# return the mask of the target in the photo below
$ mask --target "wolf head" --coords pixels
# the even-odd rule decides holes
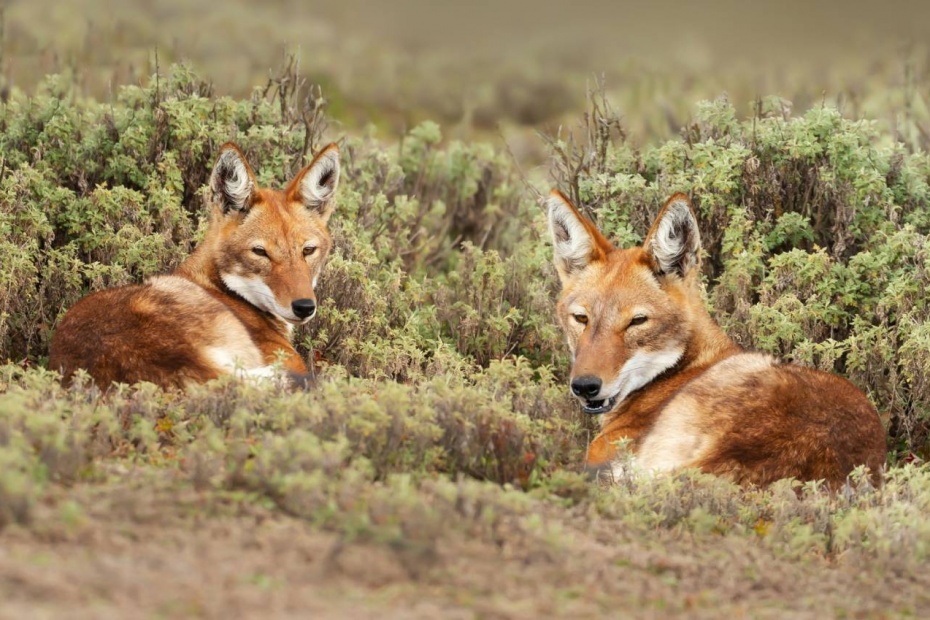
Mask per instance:
[[[209,181],[207,201],[212,207],[210,227],[205,242],[220,278],[227,288],[250,303],[291,326],[309,321],[316,312],[315,286],[331,245],[327,224],[334,208],[334,197],[339,181],[339,151],[334,143],[326,147],[281,190],[259,187],[254,174],[241,150],[235,144],[227,143],[220,150]]]
[[[563,288],[556,310],[574,359],[570,385],[572,393],[580,400],[584,411],[593,414],[608,413],[635,392],[678,364],[683,358],[692,339],[697,306],[702,304],[699,271],[700,238],[697,223],[688,197],[681,193],[671,196],[659,213],[642,246],[618,250],[559,191],[553,191],[547,202],[549,226],[554,248],[554,260]]]

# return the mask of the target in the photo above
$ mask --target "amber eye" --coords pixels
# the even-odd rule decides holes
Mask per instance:
[[[637,315],[632,318],[630,322],[630,326],[634,326],[643,324],[647,321],[647,317],[644,315]]]
[[[308,246],[303,249],[303,254],[305,257],[313,255],[316,251],[318,247],[312,246]]]
[[[258,246],[256,246],[252,248],[252,252],[257,255],[263,257],[267,257],[268,255],[264,247]]]
[[[588,323],[588,318],[586,315],[582,314],[573,314],[573,319],[580,324],[584,325]]]

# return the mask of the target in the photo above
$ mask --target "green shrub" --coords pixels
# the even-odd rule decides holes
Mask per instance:
[[[302,107],[304,92],[280,85],[297,76],[283,76],[278,88],[243,101],[213,96],[211,87],[183,67],[175,66],[168,78],[120,89],[111,105],[78,99],[65,78],[49,77],[33,98],[17,94],[0,111],[0,143],[6,172],[0,179],[0,225],[5,243],[0,261],[0,359],[40,361],[45,357],[55,321],[88,291],[134,282],[176,266],[196,243],[204,224],[202,190],[219,144],[235,139],[247,154],[263,184],[284,184],[323,143],[325,123]],[[540,363],[561,360],[561,348],[553,333],[547,293],[551,282],[538,272],[538,235],[532,223],[535,204],[526,198],[508,157],[486,144],[442,143],[438,126],[428,122],[411,130],[399,149],[386,150],[372,138],[344,138],[345,177],[333,223],[336,249],[322,283],[320,319],[298,334],[298,344],[316,348],[323,359],[346,366],[352,374],[408,379],[438,363],[489,365],[491,361],[525,354]],[[473,281],[454,281],[463,261],[488,277]],[[478,314],[469,310],[478,296],[489,300]]]
[[[581,148],[553,140],[561,181],[619,245],[638,244],[667,195],[680,190],[692,196],[699,213],[710,308],[727,332],[741,345],[777,354],[791,360],[846,375],[868,393],[884,416],[895,450],[927,454],[930,437],[930,392],[926,383],[930,317],[925,299],[929,281],[924,262],[930,229],[930,159],[921,151],[910,153],[901,145],[887,145],[873,123],[846,119],[835,109],[821,105],[793,118],[778,100],[764,101],[755,117],[741,123],[731,105],[723,99],[698,105],[694,122],[686,128],[682,139],[638,149],[622,140],[595,139]],[[610,118],[590,121],[603,124]]]
[[[249,489],[281,502],[334,459],[360,480],[380,483],[402,474],[459,475],[580,497],[573,479],[560,482],[555,473],[578,466],[588,430],[563,388],[569,364],[551,312],[556,287],[542,214],[508,155],[488,144],[445,141],[437,124],[425,123],[413,128],[395,149],[369,135],[341,140],[346,175],[332,222],[335,247],[320,285],[320,316],[297,333],[298,344],[323,372],[317,392],[268,398],[264,391],[222,382],[177,396],[141,387],[116,389],[84,423],[90,440],[45,444],[6,442],[28,485],[9,473],[3,493],[28,499],[43,479],[29,474],[36,454],[52,479],[67,484],[103,456],[134,454],[146,459],[182,457],[196,485]],[[925,381],[930,347],[924,298],[930,164],[925,153],[886,144],[876,127],[821,106],[793,119],[778,100],[766,101],[747,122],[724,100],[700,104],[682,139],[638,149],[626,142],[618,120],[591,114],[601,129],[589,131],[586,151],[552,139],[560,182],[620,245],[638,243],[668,193],[690,191],[700,211],[709,306],[737,342],[846,375],[866,389],[886,417],[895,449],[924,454],[930,434],[930,388]],[[4,171],[0,178],[0,224],[5,252],[0,255],[0,356],[30,366],[42,363],[56,319],[90,290],[132,282],[172,268],[192,249],[203,230],[202,188],[218,145],[232,138],[243,146],[264,184],[283,184],[326,139],[318,107],[306,112],[300,88],[258,89],[248,101],[213,96],[211,87],[180,66],[167,78],[120,90],[108,106],[74,97],[66,79],[51,77],[35,97],[16,94],[0,111]],[[74,400],[100,398],[88,387],[60,394],[44,383],[41,394],[29,407],[55,417]],[[286,500],[292,512],[309,511]]]
[[[0,525],[29,525],[41,511],[38,504],[63,498],[48,491],[80,485],[97,487],[93,497],[109,497],[107,510],[119,510],[119,485],[128,475],[179,490],[196,488],[201,511],[205,500],[260,502],[351,541],[358,539],[388,544],[412,562],[411,569],[429,567],[428,556],[453,534],[504,545],[518,540],[534,553],[563,557],[578,554],[570,532],[590,529],[653,542],[681,539],[691,545],[718,545],[724,538],[739,538],[786,559],[808,561],[821,558],[907,576],[929,559],[930,471],[909,465],[892,469],[878,490],[862,470],[837,494],[817,484],[784,480],[766,489],[743,489],[722,479],[689,470],[663,477],[631,476],[610,487],[599,487],[572,471],[581,456],[580,424],[557,415],[567,397],[548,374],[538,375],[527,363],[498,362],[470,377],[452,371],[409,385],[335,375],[323,376],[318,391],[282,392],[271,385],[253,386],[229,378],[191,389],[187,394],[164,392],[147,383],[103,393],[80,379],[65,390],[52,372],[9,365],[0,367]]]

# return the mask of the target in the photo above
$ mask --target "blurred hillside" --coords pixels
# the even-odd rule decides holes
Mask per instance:
[[[629,134],[639,140],[657,141],[676,134],[687,121],[694,101],[727,94],[739,112],[749,115],[758,96],[777,95],[793,103],[796,112],[824,102],[837,104],[848,116],[878,118],[907,141],[927,141],[930,76],[924,42],[930,39],[930,4],[915,1],[878,4],[864,1],[742,3],[729,0],[698,3],[660,1],[647,4],[601,0],[516,2],[403,0],[381,3],[350,0],[334,3],[275,0],[261,3],[231,0],[220,5],[200,0],[123,1],[77,0],[70,2],[7,0],[3,11],[2,72],[6,86],[31,92],[46,73],[73,72],[86,94],[107,101],[119,84],[136,83],[156,70],[156,54],[161,67],[183,60],[214,82],[217,93],[244,96],[267,81],[271,69],[281,66],[287,53],[297,54],[303,76],[322,86],[330,104],[329,113],[350,128],[374,125],[395,135],[429,117],[461,136],[523,126],[552,128],[583,110],[585,87],[601,75]]]

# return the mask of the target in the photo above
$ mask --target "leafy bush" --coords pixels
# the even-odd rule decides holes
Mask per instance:
[[[789,561],[820,561],[907,575],[926,562],[930,473],[911,464],[893,467],[879,491],[857,473],[839,494],[785,480],[767,489],[746,489],[691,471],[654,479],[631,477],[602,489],[577,472],[591,429],[564,388],[569,363],[551,313],[556,284],[542,214],[508,155],[491,145],[447,140],[432,122],[416,126],[390,149],[370,134],[341,140],[345,174],[332,224],[335,245],[319,287],[320,313],[296,338],[321,371],[314,390],[290,392],[224,379],[177,394],[144,384],[99,391],[82,375],[66,389],[42,365],[55,322],[82,294],[172,269],[195,245],[204,227],[201,192],[217,145],[232,138],[242,144],[264,184],[280,184],[296,171],[327,136],[320,95],[284,74],[244,101],[214,96],[210,86],[180,66],[166,79],[120,90],[108,106],[77,98],[65,79],[50,77],[34,98],[16,94],[0,111],[0,251],[0,356],[13,361],[0,367],[0,528],[43,530],[55,505],[64,521],[105,495],[106,509],[119,511],[127,472],[175,493],[194,493],[198,520],[209,503],[258,505],[335,534],[340,545],[356,540],[385,543],[416,576],[457,536],[554,565],[583,566],[573,535],[596,536],[599,544],[648,539],[650,546],[685,540],[689,550],[734,543]],[[668,193],[690,191],[700,209],[709,307],[739,343],[844,374],[867,389],[886,417],[897,454],[926,452],[930,432],[927,369],[930,343],[925,302],[929,160],[919,149],[892,146],[878,127],[821,106],[793,119],[779,100],[768,101],[746,122],[723,100],[702,104],[680,140],[635,148],[603,101],[592,111],[583,149],[556,137],[550,141],[558,181],[618,244],[638,243]]]
[[[16,95],[0,111],[0,142],[5,168],[0,183],[0,223],[4,246],[0,263],[0,358],[41,362],[46,354],[53,327],[63,312],[90,290],[130,283],[174,267],[191,251],[204,225],[202,193],[217,147],[229,139],[240,143],[264,185],[284,184],[321,145],[326,124],[319,114],[320,104],[294,75],[283,74],[244,102],[212,95],[212,88],[181,65],[166,79],[153,79],[146,87],[123,86],[111,105],[77,99],[68,80],[50,76],[35,97]],[[344,139],[345,177],[333,226],[337,247],[322,285],[320,318],[298,336],[298,342],[317,349],[324,360],[345,365],[352,374],[409,378],[435,364],[488,364],[492,361],[525,354],[540,363],[561,360],[561,349],[553,331],[548,298],[551,281],[538,272],[537,232],[531,225],[535,205],[525,197],[509,159],[488,145],[453,142],[442,147],[438,125],[426,123],[411,130],[399,150],[387,151],[372,138]],[[474,270],[469,279],[457,279],[463,264]],[[479,297],[485,300],[478,314],[469,310]]]
[[[357,381],[395,381],[401,384],[363,383],[374,402],[384,396],[399,403],[392,409],[333,396],[332,407],[377,411],[400,435],[361,436],[351,429],[368,424],[364,415],[335,432],[318,425],[307,431],[321,441],[347,441],[365,454],[378,478],[417,467],[527,485],[552,463],[572,463],[585,429],[559,388],[568,366],[550,308],[555,286],[540,213],[508,156],[488,144],[444,141],[439,126],[428,122],[413,128],[397,148],[387,149],[371,135],[342,140],[346,175],[333,224],[336,244],[321,285],[320,317],[297,334],[298,344],[326,370],[322,394]],[[851,120],[823,105],[793,119],[780,99],[763,100],[747,122],[724,99],[702,103],[681,139],[638,149],[625,141],[623,128],[602,100],[589,113],[585,148],[552,138],[558,180],[619,244],[638,243],[664,198],[673,191],[689,191],[700,209],[710,307],[737,342],[846,375],[865,388],[886,417],[895,449],[923,454],[930,436],[930,388],[924,380],[928,358],[925,249],[927,241],[930,164],[922,151],[887,144],[873,123]],[[77,98],[65,78],[50,77],[33,98],[17,94],[0,110],[0,148],[5,153],[0,186],[0,227],[6,252],[0,253],[0,356],[41,365],[56,319],[87,291],[135,281],[172,268],[192,249],[203,229],[202,189],[217,145],[232,138],[243,146],[264,184],[283,184],[324,141],[326,124],[318,91],[305,89],[296,75],[283,74],[245,101],[213,96],[211,86],[182,66],[144,86],[123,87],[109,106]],[[549,444],[526,429],[544,417],[555,426]],[[532,411],[508,403],[524,390],[537,390]],[[458,452],[461,442],[478,442],[484,453]],[[497,393],[503,406],[487,401],[481,390]],[[495,389],[489,376],[508,386]],[[398,452],[399,436],[410,444]]]
[[[866,389],[885,416],[895,449],[923,453],[930,436],[930,388],[925,380],[928,361],[925,250],[927,241],[930,164],[922,151],[887,144],[873,122],[848,120],[834,109],[821,106],[793,119],[785,101],[762,100],[751,119],[743,122],[725,99],[699,104],[681,139],[638,149],[625,141],[622,127],[603,100],[591,111],[585,150],[552,140],[560,182],[619,244],[638,243],[664,197],[673,191],[689,191],[700,209],[710,306],[725,328],[739,343],[846,375]],[[217,145],[231,138],[241,143],[265,184],[282,184],[323,142],[326,125],[318,93],[304,89],[296,75],[281,75],[244,102],[213,95],[211,86],[182,66],[145,86],[123,87],[109,106],[77,98],[68,79],[51,76],[33,98],[17,94],[0,110],[0,149],[5,153],[0,186],[0,224],[5,252],[0,253],[0,357],[41,364],[57,318],[87,291],[133,282],[176,266],[196,243],[203,226],[202,189]],[[484,143],[444,142],[438,125],[425,123],[412,129],[397,149],[386,149],[371,136],[343,139],[346,175],[333,225],[336,247],[322,282],[320,317],[296,335],[302,350],[355,376],[413,382],[451,371],[470,376],[499,361],[524,357],[533,366],[562,377],[568,366],[550,310],[555,286],[539,213],[507,155]]]
[[[267,386],[249,386],[231,378],[191,389],[187,394],[164,392],[147,383],[104,393],[78,378],[70,388],[63,390],[53,373],[7,365],[0,368],[0,460],[5,464],[0,482],[0,522],[27,519],[28,508],[43,485],[93,479],[102,460],[130,454],[142,462],[172,465],[190,473],[195,485],[255,489],[276,500],[303,476],[326,479],[334,486],[347,477],[356,477],[359,484],[383,480],[396,473],[461,475],[532,489],[557,470],[572,467],[581,460],[581,419],[562,415],[568,397],[552,375],[513,359],[464,376],[457,368],[407,385],[328,374],[313,392],[276,393]]]
[[[179,489],[189,485],[202,494],[250,494],[295,517],[352,540],[380,541],[413,552],[416,564],[453,531],[500,545],[518,535],[536,554],[575,555],[577,550],[561,528],[602,528],[649,540],[667,533],[697,544],[719,545],[722,539],[739,537],[790,561],[827,557],[839,563],[908,575],[928,561],[930,471],[909,465],[892,469],[881,489],[874,488],[864,471],[855,472],[846,488],[835,494],[815,483],[780,482],[766,489],[743,489],[724,480],[691,471],[664,477],[630,477],[609,488],[599,488],[570,470],[580,456],[578,426],[553,414],[566,397],[548,375],[529,380],[534,371],[525,363],[502,362],[465,381],[459,373],[440,374],[412,385],[330,376],[314,392],[286,392],[227,379],[180,393],[164,392],[147,383],[103,393],[79,380],[65,390],[52,372],[11,365],[0,366],[0,526],[29,523],[38,511],[39,500],[51,486],[115,485],[112,466],[159,476]],[[513,486],[530,492],[513,493]]]
[[[844,375],[866,390],[885,417],[895,449],[925,454],[930,438],[930,390],[927,385],[930,313],[924,298],[930,281],[924,264],[930,229],[930,161],[923,151],[910,152],[901,145],[885,146],[873,123],[846,119],[835,108],[819,107],[793,118],[778,99],[764,100],[755,117],[742,122],[726,99],[698,104],[694,122],[685,128],[682,139],[638,149],[613,135],[588,132],[588,142],[579,146],[563,139],[552,142],[561,181],[610,237],[623,246],[639,242],[666,197],[677,190],[691,194],[698,209],[704,252],[704,270],[712,313],[739,344]],[[593,126],[608,126],[613,119],[599,106],[590,116]]]

